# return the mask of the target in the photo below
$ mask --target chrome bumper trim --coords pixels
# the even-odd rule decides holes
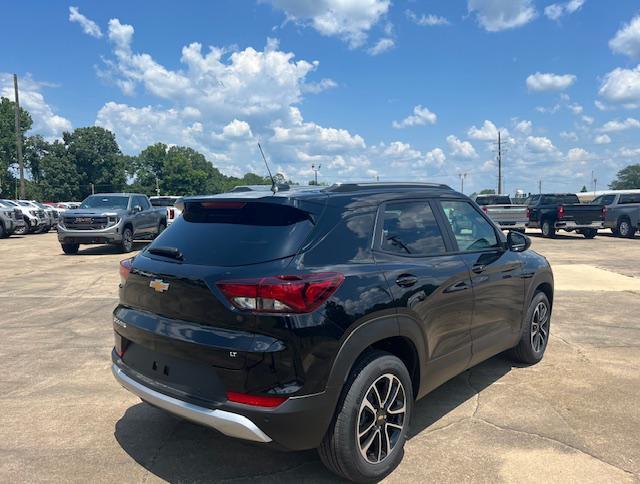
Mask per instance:
[[[113,364],[112,371],[115,378],[123,387],[136,395],[146,402],[191,421],[215,429],[228,436],[257,442],[266,443],[272,440],[250,420],[246,417],[235,413],[217,409],[210,409],[179,400],[151,389],[137,382],[126,375],[120,368]]]

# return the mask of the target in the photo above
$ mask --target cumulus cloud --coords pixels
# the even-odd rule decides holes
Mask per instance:
[[[531,133],[532,129],[532,122],[528,120],[519,120],[515,125],[515,129],[520,133],[525,135]]]
[[[101,38],[103,34],[99,26],[94,21],[89,19],[85,16],[80,13],[78,7],[70,6],[69,9],[69,21],[72,22],[78,23],[81,27],[84,33],[93,37],[97,38]]]
[[[604,144],[608,144],[611,143],[611,139],[608,135],[604,134],[600,135],[595,136],[594,141],[595,143],[600,145]]]
[[[385,52],[391,49],[395,46],[395,41],[391,38],[386,37],[381,39],[366,51],[371,55],[375,56]]]
[[[469,13],[475,13],[477,20],[481,27],[490,32],[494,32],[521,27],[536,18],[537,13],[533,4],[532,0],[468,0],[468,9]]]
[[[432,14],[427,14],[417,15],[414,11],[407,9],[405,13],[408,19],[414,23],[421,26],[439,26],[448,25],[451,23],[445,17],[439,16]]]
[[[577,79],[575,75],[568,74],[560,75],[552,73],[544,73],[536,72],[536,73],[528,76],[526,80],[527,88],[532,91],[564,90],[574,84]]]
[[[608,102],[615,105],[621,105],[626,108],[633,109],[640,107],[640,64],[634,68],[629,69],[621,68],[617,68],[605,75],[599,90],[599,95]],[[607,108],[605,105],[601,104],[603,110]]]
[[[632,58],[636,58],[640,57],[640,14],[622,27],[609,42],[609,46],[613,52],[614,52],[626,55]]]
[[[301,25],[310,26],[324,36],[334,36],[342,39],[348,43],[350,47],[355,48],[362,46],[366,41],[369,30],[383,18],[389,10],[390,0],[262,0],[285,12],[288,21]]]
[[[478,129],[475,125],[470,128],[467,133],[468,137],[475,140],[486,141],[497,141],[498,135],[498,129],[493,122],[489,120],[485,120],[482,126]],[[508,135],[508,131],[502,127],[502,135],[503,137]]]
[[[416,105],[413,110],[413,115],[410,115],[400,121],[393,121],[392,126],[397,129],[415,126],[419,125],[434,124],[437,122],[437,115],[429,110],[429,109],[420,105]]]
[[[592,154],[582,148],[573,148],[568,151],[566,158],[568,162],[583,162],[588,160],[592,158]]]
[[[55,113],[53,107],[47,103],[42,92],[45,84],[34,80],[28,73],[27,75],[19,78],[19,87],[20,105],[31,114],[33,122],[31,133],[40,134],[47,138],[60,138],[64,131],[70,131],[72,128],[71,122],[66,118]],[[14,101],[14,94],[13,75],[9,73],[4,73],[0,72],[0,95]]]
[[[317,94],[324,91],[335,88],[338,86],[336,82],[329,78],[324,78],[317,82],[309,82],[303,85],[302,86],[302,91],[314,94]]]
[[[533,153],[550,153],[556,151],[556,147],[555,147],[550,139],[546,137],[542,137],[528,136],[526,140],[526,145],[529,151]]]
[[[562,16],[574,13],[579,10],[584,4],[586,0],[571,0],[565,3],[555,3],[547,6],[544,10],[544,14],[551,20],[558,21]]]
[[[471,143],[467,141],[463,141],[453,135],[449,135],[446,139],[449,146],[451,156],[463,159],[470,159],[477,158],[478,155],[475,149]]]
[[[630,129],[636,128],[640,128],[640,121],[634,118],[629,117],[623,120],[612,120],[604,124],[604,125],[598,130],[605,133],[610,132],[617,132],[624,131]]]

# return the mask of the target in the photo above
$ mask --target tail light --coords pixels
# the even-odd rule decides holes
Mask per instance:
[[[266,396],[252,395],[234,392],[227,392],[227,399],[232,402],[245,404],[247,405],[272,408],[278,406],[288,399],[287,397],[273,396]]]
[[[130,273],[132,266],[133,258],[130,258],[120,261],[119,270],[119,272],[121,280],[121,287],[125,283]]]
[[[175,209],[173,208],[169,208],[168,211],[169,219],[173,220],[175,217]]]
[[[337,273],[317,273],[304,275],[288,275],[260,278],[218,282],[217,286],[225,296],[236,308],[247,311],[274,313],[309,313],[314,311],[334,293],[344,280],[344,275]]]
[[[527,208],[526,215],[529,220],[531,217],[531,208]]]
[[[601,219],[604,220],[605,220],[607,212],[607,207],[605,206],[603,206],[601,210]]]
[[[487,206],[482,205],[484,206],[481,207],[483,212],[486,214],[488,213],[488,211]]]
[[[558,219],[562,219],[564,218],[565,210],[563,205],[560,205],[557,209],[557,215]]]

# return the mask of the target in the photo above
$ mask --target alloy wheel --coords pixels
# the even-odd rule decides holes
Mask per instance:
[[[548,332],[549,324],[549,311],[547,305],[542,301],[537,304],[532,317],[531,326],[531,345],[533,350],[537,353],[543,350],[547,342],[549,331]]]
[[[400,380],[394,374],[386,373],[375,380],[366,393],[359,410],[356,432],[356,437],[361,455],[368,463],[378,464],[388,457],[399,442],[406,419],[406,397],[405,390]]]

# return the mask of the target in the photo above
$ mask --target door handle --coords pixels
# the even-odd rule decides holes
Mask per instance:
[[[401,287],[410,287],[416,284],[418,280],[416,276],[409,274],[401,274],[396,280],[396,284]]]
[[[472,267],[472,272],[479,274],[485,271],[486,267],[486,265],[482,264],[477,264],[473,266]]]

